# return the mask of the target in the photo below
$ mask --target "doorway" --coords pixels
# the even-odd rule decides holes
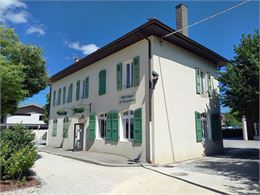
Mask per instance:
[[[74,129],[74,150],[77,151],[82,151],[83,149],[83,142],[84,138],[83,140],[84,134],[84,124],[82,123],[78,123],[80,124],[75,124]]]

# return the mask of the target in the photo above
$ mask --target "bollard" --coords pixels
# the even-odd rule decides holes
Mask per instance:
[[[247,129],[247,125],[245,116],[242,117],[242,121],[243,135],[243,140],[247,141],[248,140]]]

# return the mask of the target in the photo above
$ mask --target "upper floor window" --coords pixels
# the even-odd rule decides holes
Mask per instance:
[[[68,97],[67,101],[68,103],[72,102],[73,86],[73,83],[71,83],[68,89]]]
[[[105,138],[106,136],[106,122],[107,118],[106,113],[102,113],[101,115],[100,113],[99,120],[99,132],[100,130],[99,134],[101,138]]]
[[[209,96],[211,96],[213,91],[213,82],[211,78],[211,76],[209,72],[204,72],[202,71],[198,68],[195,69],[196,83],[196,93],[199,94],[207,94],[208,92]]]
[[[63,98],[62,103],[65,104],[66,100],[66,86],[64,86],[63,89]]]
[[[200,75],[201,79],[201,90],[202,94],[206,94],[208,91],[208,80],[207,73],[203,72],[201,72],[201,77]]]
[[[83,79],[83,93],[82,97],[83,99],[88,98],[89,94],[89,77],[86,77],[84,81]]]
[[[55,106],[56,98],[56,91],[54,91],[53,94],[53,108]]]
[[[124,69],[124,86],[125,88],[129,88],[133,87],[133,74],[134,76],[133,67],[133,62],[132,60],[130,61],[126,63],[125,62]]]
[[[39,121],[43,121],[43,115],[39,115]]]
[[[58,91],[57,105],[60,105],[61,103],[61,87]]]
[[[123,133],[123,137],[126,139],[133,139],[134,129],[133,123],[134,119],[134,115],[132,110],[130,110],[123,113],[123,129],[124,129]]]
[[[106,93],[106,70],[101,70],[99,73],[99,95],[102,95]]]
[[[80,80],[78,80],[76,84],[76,100],[78,101],[80,97]]]

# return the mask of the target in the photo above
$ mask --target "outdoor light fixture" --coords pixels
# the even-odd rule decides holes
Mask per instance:
[[[151,88],[154,89],[155,89],[156,84],[159,78],[159,74],[157,72],[153,71],[152,72],[152,78],[153,76],[152,80],[152,84]]]

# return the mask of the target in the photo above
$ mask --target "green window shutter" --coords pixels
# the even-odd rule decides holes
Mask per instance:
[[[78,101],[80,97],[80,80],[77,81],[76,90],[76,100]]]
[[[58,94],[57,105],[60,105],[61,103],[61,87],[58,91]]]
[[[57,119],[54,119],[53,122],[53,129],[52,134],[53,138],[55,136],[57,136]]]
[[[118,114],[118,112],[113,112],[112,115],[112,140],[117,141],[118,141],[119,136],[118,135],[118,124],[119,126],[118,117],[119,119]]]
[[[197,142],[201,142],[202,140],[202,126],[201,115],[200,113],[195,111],[195,119],[196,133],[196,138]]]
[[[140,61],[139,56],[135,57],[133,59],[133,77],[134,77],[133,79],[134,87],[137,87],[139,85],[140,79]]]
[[[120,91],[122,90],[122,63],[118,63],[120,64],[117,64],[116,69],[117,83],[117,90]]]
[[[53,108],[55,106],[56,96],[56,91],[54,91],[53,94]]]
[[[212,114],[211,117],[211,124],[212,136],[212,140],[216,141],[217,140],[222,140],[221,122],[220,118],[220,114]]]
[[[70,102],[68,103],[72,102],[73,86],[73,84],[70,84],[68,92],[68,101],[66,102]]]
[[[197,94],[201,94],[201,82],[200,69],[199,68],[195,68],[195,72],[196,82],[196,92]]]
[[[66,87],[63,87],[63,102],[61,103],[65,104],[66,98]]]
[[[93,139],[92,140],[96,138],[96,132],[95,134],[96,124],[96,117],[94,113],[91,113],[89,116],[89,122],[88,131],[88,135],[89,139]]]
[[[65,116],[63,123],[63,138],[68,138],[68,133],[70,123],[69,125],[69,119],[66,117]]]
[[[110,112],[108,113],[107,113],[106,128],[106,140],[111,140],[112,138],[112,118],[113,116],[111,112]]]
[[[83,80],[82,91],[82,99],[85,99],[85,92],[86,88],[85,90],[86,87],[85,80]]]
[[[101,72],[100,70],[99,77],[99,95],[102,95],[106,93],[106,70],[102,70]]]
[[[85,82],[85,96],[84,94],[85,98],[87,98],[89,97],[89,77],[86,77]]]
[[[134,112],[134,143],[140,143],[138,144],[142,143],[142,110],[140,107],[138,110],[137,108]]]
[[[209,96],[212,96],[213,92],[213,85],[211,77],[211,74],[209,73],[207,73],[208,79],[208,90]]]

